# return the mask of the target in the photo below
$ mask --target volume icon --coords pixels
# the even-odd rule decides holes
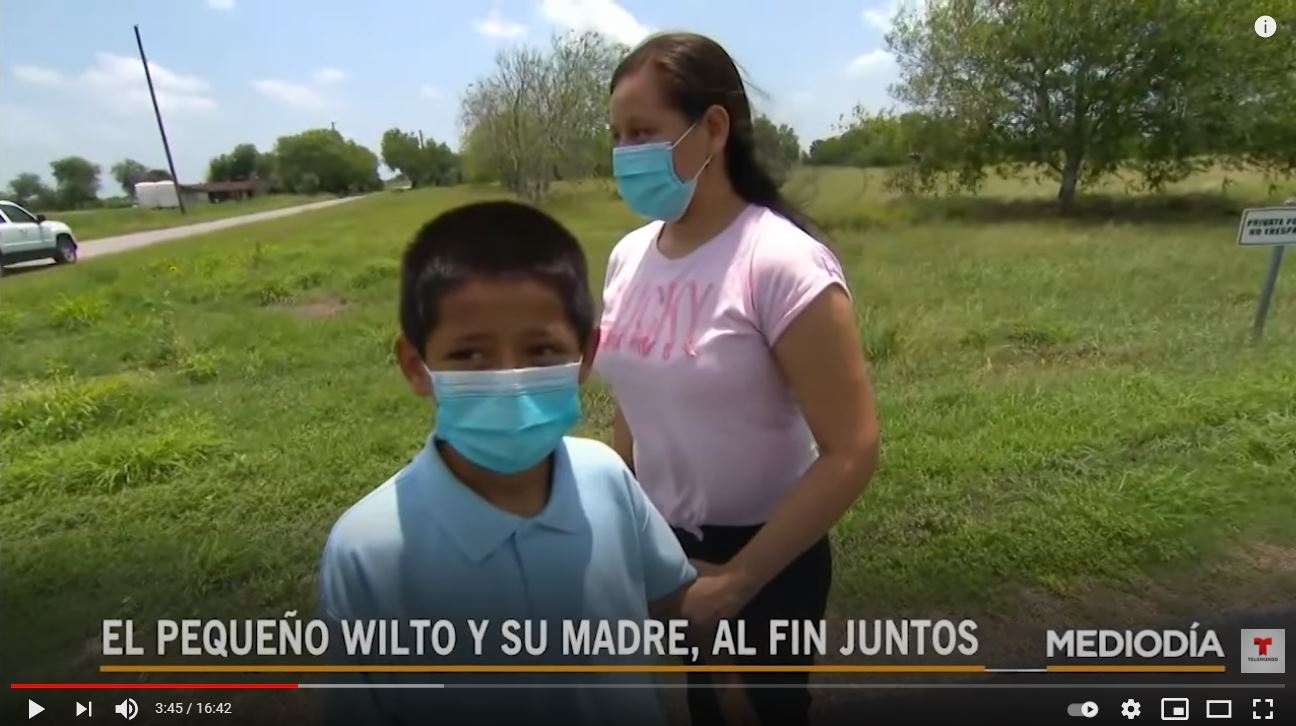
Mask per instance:
[[[128,720],[133,720],[138,715],[138,705],[134,699],[128,698],[114,707],[114,712]]]

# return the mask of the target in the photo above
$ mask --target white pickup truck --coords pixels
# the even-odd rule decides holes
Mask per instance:
[[[74,263],[77,258],[77,244],[71,229],[64,223],[46,220],[44,215],[33,215],[18,204],[5,200],[0,200],[0,275],[4,266],[40,259],[52,259],[59,264]]]

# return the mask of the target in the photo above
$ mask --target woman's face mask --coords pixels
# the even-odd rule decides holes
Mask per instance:
[[[696,122],[673,142],[656,142],[618,147],[613,149],[613,172],[621,196],[633,212],[648,218],[663,221],[677,221],[688,208],[696,188],[697,179],[710,161],[709,155],[696,175],[686,181],[680,180],[674,170],[674,148],[697,126]]]
[[[516,473],[536,465],[555,450],[568,430],[578,421],[580,414],[579,382],[581,362],[532,368],[477,371],[427,371],[437,406],[436,437],[446,441],[458,452],[478,466],[501,473]]]

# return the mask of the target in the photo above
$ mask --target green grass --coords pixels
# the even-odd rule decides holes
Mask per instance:
[[[1092,583],[1118,588],[1160,572],[1215,566],[1248,542],[1296,545],[1296,486],[1296,286],[1283,276],[1265,344],[1253,349],[1245,341],[1267,253],[1235,247],[1235,217],[1163,212],[1134,222],[1058,217],[1041,210],[1006,221],[961,219],[978,206],[966,200],[904,201],[845,189],[858,172],[821,171],[812,211],[825,221],[852,283],[865,347],[872,355],[886,443],[875,485],[837,528],[835,612],[1012,612],[1014,595],[1028,588],[1067,597]],[[341,511],[408,461],[430,427],[430,406],[409,394],[391,356],[398,253],[417,226],[439,210],[497,192],[463,187],[380,195],[353,204],[5,279],[0,314],[3,396],[0,455],[5,463],[0,508],[7,653],[36,654],[13,666],[15,680],[72,677],[93,667],[100,619],[119,617],[238,617],[312,610],[314,569],[329,527]],[[636,223],[605,183],[566,187],[550,206],[586,242],[594,279],[601,281],[611,244]],[[611,413],[609,393],[597,383],[587,388],[582,434],[608,439]],[[1023,185],[1015,195],[1049,194]]]
[[[130,208],[52,212],[47,214],[50,219],[64,222],[71,227],[78,240],[83,242],[127,233],[195,223],[297,205],[326,198],[322,196],[292,195],[283,194],[258,197],[248,200],[188,206],[186,215],[176,209],[152,209]]]

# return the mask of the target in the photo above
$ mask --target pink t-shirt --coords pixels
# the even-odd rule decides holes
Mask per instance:
[[[629,233],[613,250],[608,267],[596,370],[609,384],[633,435],[635,472],[651,500],[671,525],[695,531],[702,525],[749,525],[763,523],[817,457],[817,448],[796,399],[775,363],[771,347],[800,312],[831,284],[847,288],[839,262],[827,248],[777,213],[755,205],[748,207],[727,229],[683,258],[663,257],[655,244],[663,223],[654,222]]]

